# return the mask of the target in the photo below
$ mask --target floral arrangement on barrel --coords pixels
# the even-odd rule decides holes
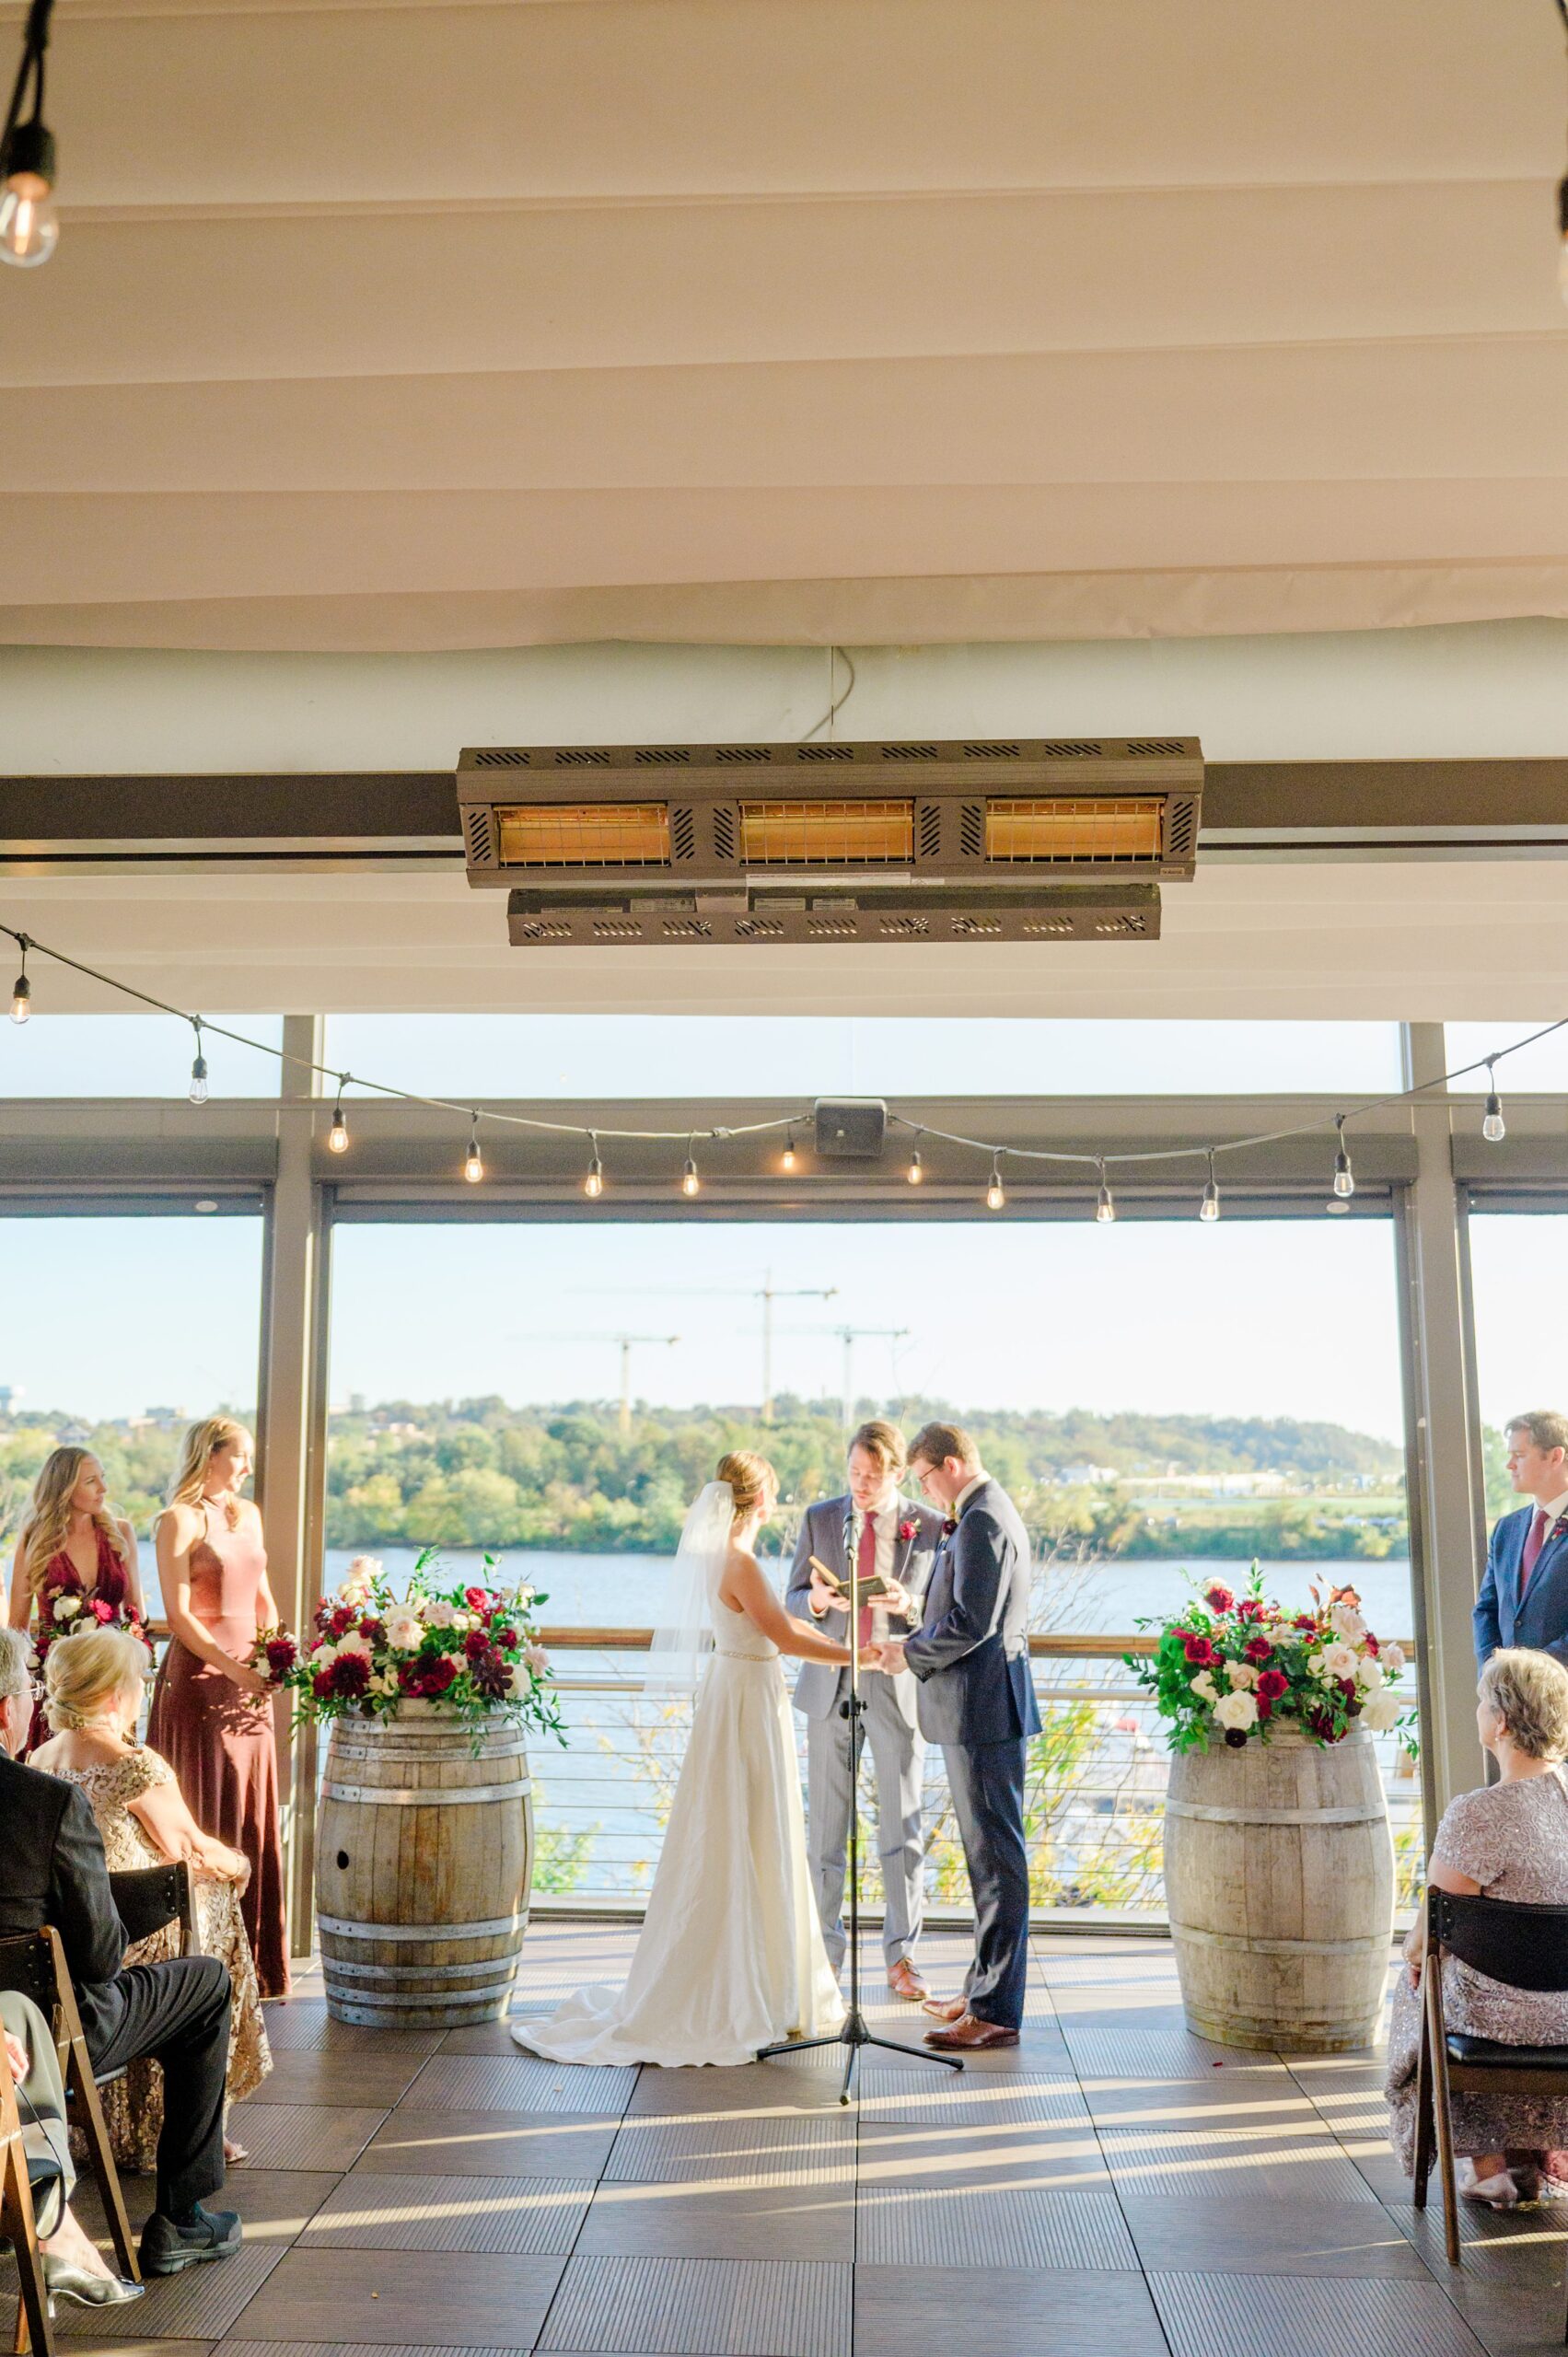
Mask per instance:
[[[490,1585],[497,1558],[484,1557],[486,1584],[447,1585],[437,1550],[429,1547],[418,1556],[405,1596],[395,1596],[379,1561],[363,1556],[353,1560],[336,1593],[317,1605],[310,1639],[299,1642],[281,1629],[262,1631],[250,1660],[273,1686],[294,1693],[297,1720],[314,1723],[349,1715],[391,1717],[405,1700],[435,1701],[476,1725],[495,1713],[564,1737],[548,1656],[539,1643],[532,1610],[546,1598],[530,1587]]]
[[[1367,1626],[1353,1587],[1330,1587],[1326,1599],[1312,1586],[1313,1609],[1294,1614],[1262,1597],[1260,1568],[1254,1563],[1248,1593],[1238,1599],[1224,1584],[1211,1584],[1174,1623],[1142,1622],[1139,1629],[1160,1629],[1153,1657],[1124,1656],[1138,1683],[1152,1693],[1159,1714],[1171,1723],[1170,1747],[1177,1752],[1208,1749],[1216,1730],[1227,1747],[1239,1748],[1283,1725],[1323,1747],[1339,1743],[1358,1725],[1376,1734],[1414,1725],[1414,1712],[1394,1689],[1406,1664],[1400,1645],[1380,1641]]]

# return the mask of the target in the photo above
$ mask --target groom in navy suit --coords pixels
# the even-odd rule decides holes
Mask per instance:
[[[895,1674],[908,1666],[919,1683],[919,1724],[924,1737],[941,1744],[970,1882],[976,1922],[975,1955],[960,1999],[926,2005],[947,2026],[927,2034],[927,2044],[958,2052],[1018,2045],[1026,1992],[1029,1894],[1023,1805],[1027,1741],[1041,1729],[1028,1659],[1029,1547],[1024,1526],[1009,1496],[984,1470],[975,1443],[958,1426],[937,1422],[925,1425],[910,1446],[909,1462],[928,1500],[947,1512],[946,1538],[933,1568],[919,1633],[878,1648],[878,1666]]]
[[[1486,1568],[1472,1618],[1479,1666],[1502,1646],[1546,1651],[1568,1666],[1568,1416],[1542,1410],[1516,1417],[1506,1426],[1507,1463],[1513,1488],[1531,1503],[1500,1518],[1492,1534]]]

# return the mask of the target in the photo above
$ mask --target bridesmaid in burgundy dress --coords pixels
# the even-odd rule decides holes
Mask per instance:
[[[31,1632],[41,1672],[50,1646],[60,1637],[84,1626],[113,1625],[142,1634],[145,1618],[134,1531],[129,1522],[114,1515],[107,1505],[103,1467],[91,1452],[78,1446],[60,1446],[52,1451],[38,1474],[14,1556],[9,1597],[9,1625]],[[40,1704],[35,1707],[27,1749],[49,1739],[50,1731]]]
[[[248,1663],[261,1630],[277,1625],[259,1509],[238,1493],[252,1467],[253,1446],[249,1433],[233,1420],[220,1415],[191,1426],[156,1537],[160,1587],[172,1636],[154,1689],[146,1741],[172,1768],[193,1817],[204,1831],[245,1853],[252,1869],[241,1905],[263,1999],[285,1996],[289,1989],[273,1701],[266,1682]]]

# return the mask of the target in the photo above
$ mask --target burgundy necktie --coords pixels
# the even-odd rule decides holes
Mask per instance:
[[[857,1553],[856,1576],[860,1582],[868,1582],[875,1576],[877,1546],[874,1513],[865,1514]],[[873,1642],[873,1617],[870,1606],[863,1606],[859,1611],[858,1642],[863,1649]]]
[[[1521,1561],[1519,1585],[1519,1596],[1522,1601],[1530,1578],[1544,1546],[1549,1515],[1545,1507],[1537,1505],[1526,1541]]]

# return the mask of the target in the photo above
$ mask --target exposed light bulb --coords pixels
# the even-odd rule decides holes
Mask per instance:
[[[1344,1144],[1343,1127],[1344,1116],[1335,1117],[1339,1142],[1334,1163],[1334,1172],[1332,1184],[1334,1196],[1346,1202],[1354,1194],[1355,1183],[1350,1157]]]
[[[30,1015],[31,987],[26,971],[24,952],[24,966],[14,985],[10,1009],[10,1016],[13,1022],[19,1025],[27,1022]]]
[[[192,1062],[189,1090],[189,1101],[194,1106],[204,1106],[209,1100],[209,1078],[206,1060],[199,1050]]]
[[[695,1197],[700,1191],[701,1181],[694,1158],[690,1154],[685,1162],[681,1184],[681,1193],[688,1198]]]
[[[1095,1214],[1097,1224],[1108,1225],[1116,1222],[1117,1213],[1112,1192],[1102,1176]]]
[[[999,1211],[1005,1207],[1006,1200],[1000,1170],[999,1162],[993,1160],[986,1197],[987,1208],[993,1212]]]
[[[463,1176],[466,1181],[476,1184],[483,1180],[484,1171],[477,1133],[477,1115],[473,1120],[463,1168]]]
[[[55,163],[55,141],[43,124],[36,120],[16,125],[0,152],[0,259],[15,267],[30,268],[45,262],[54,251],[59,237],[59,225],[52,202]]]
[[[923,1182],[924,1174],[920,1152],[917,1148],[912,1151],[910,1162],[906,1175],[908,1183],[912,1186],[920,1186]]]
[[[1202,1222],[1212,1225],[1220,1219],[1220,1202],[1214,1168],[1214,1155],[1210,1155],[1207,1179],[1203,1192],[1199,1216]]]
[[[789,1134],[781,1157],[781,1169],[786,1175],[795,1173],[797,1166],[797,1156],[793,1134]]]
[[[341,1155],[347,1152],[349,1145],[349,1135],[343,1106],[340,1102],[335,1104],[327,1143],[330,1151],[335,1155]]]
[[[1482,1127],[1482,1137],[1490,1143],[1502,1142],[1506,1134],[1501,1099],[1495,1086],[1494,1073],[1488,1064],[1489,1092],[1486,1099]]]
[[[596,1149],[593,1153],[584,1182],[583,1190],[587,1197],[596,1200],[602,1196],[604,1190],[604,1178],[601,1160]]]

